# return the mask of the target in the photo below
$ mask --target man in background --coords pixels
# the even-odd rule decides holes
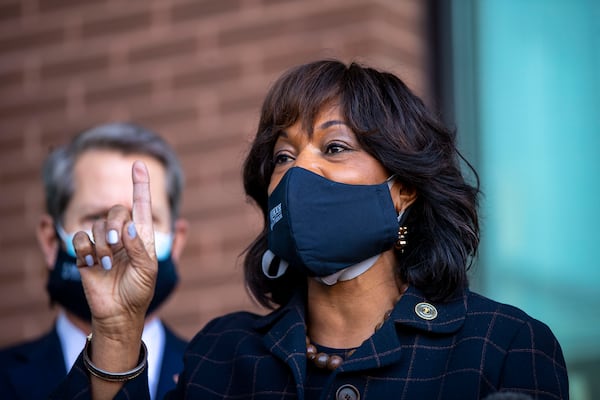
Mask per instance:
[[[75,233],[82,230],[92,237],[91,229],[95,220],[104,217],[110,207],[117,203],[131,208],[132,198],[131,166],[135,160],[142,160],[149,169],[155,234],[155,245],[159,269],[154,296],[147,313],[143,337],[148,349],[149,388],[152,400],[162,398],[167,391],[174,387],[178,374],[183,368],[182,358],[186,344],[164,325],[156,316],[156,312],[177,286],[178,277],[175,265],[179,259],[186,240],[188,223],[178,217],[183,183],[183,174],[176,156],[166,142],[155,134],[138,125],[127,123],[111,123],[95,127],[80,134],[68,144],[53,151],[44,163],[43,176],[45,190],[46,212],[40,219],[37,229],[37,236],[49,273],[46,287],[51,303],[60,308],[53,329],[39,339],[0,351],[0,398],[5,399],[46,399],[67,374],[84,346],[86,336],[91,330],[91,314],[83,291],[72,242]]]

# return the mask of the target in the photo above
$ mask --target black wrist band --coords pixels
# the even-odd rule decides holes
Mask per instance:
[[[103,380],[111,382],[122,382],[130,380],[140,375],[144,370],[147,364],[147,348],[143,341],[141,342],[140,355],[138,361],[138,365],[129,371],[118,373],[113,373],[96,367],[90,360],[89,353],[92,334],[87,336],[87,338],[83,353],[83,362],[88,371],[93,375]]]

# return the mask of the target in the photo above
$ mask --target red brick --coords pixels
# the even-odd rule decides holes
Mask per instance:
[[[241,26],[234,26],[223,30],[219,35],[219,44],[223,46],[237,45],[241,43],[253,42],[275,38],[283,35],[302,34],[309,34],[313,35],[315,31],[324,30],[335,30],[344,25],[352,25],[364,23],[366,17],[370,11],[370,6],[359,5],[352,7],[347,7],[341,6],[337,9],[329,9],[325,11],[295,15],[290,18],[281,18],[274,20],[256,20],[254,23]]]
[[[145,45],[132,49],[129,53],[129,61],[133,63],[142,62],[153,60],[162,59],[167,60],[172,57],[184,55],[193,55],[197,48],[197,41],[195,37],[186,37],[186,38],[166,40],[158,42],[151,42],[151,44]]]
[[[146,98],[150,96],[152,91],[152,82],[148,81],[131,81],[118,84],[108,84],[104,87],[98,87],[85,94],[85,102],[88,106],[92,107],[100,104],[114,102],[123,102],[132,97],[142,98]]]
[[[101,53],[99,54],[92,54],[81,56],[77,55],[74,57],[64,57],[57,61],[50,62],[42,65],[40,69],[40,76],[41,80],[48,80],[66,77],[70,77],[102,71],[106,71],[108,69],[109,61],[109,56],[105,53]]]
[[[1,154],[14,154],[14,152],[21,150],[24,142],[23,136],[20,131],[9,130],[3,132],[0,136],[0,148]],[[0,165],[4,164],[5,159],[0,159]],[[2,172],[2,168],[0,168],[0,173]]]
[[[34,246],[38,246],[32,233],[30,241],[21,246],[5,247],[3,246],[3,265],[0,269],[0,285],[5,285],[7,286],[15,283],[19,280],[23,280],[26,275],[23,266],[23,255],[31,252]],[[10,232],[9,227],[2,223],[0,227],[3,230],[2,235]],[[40,267],[42,267],[43,263],[40,263]]]
[[[25,193],[27,184],[26,182],[31,178],[27,176],[28,180],[10,180],[3,177],[1,186],[3,194],[0,198],[0,213],[7,214],[17,215],[20,217],[24,215],[25,207],[21,193]],[[0,236],[2,236],[1,232]]]
[[[190,87],[202,87],[223,81],[240,78],[242,70],[241,65],[237,63],[229,63],[231,64],[219,65],[214,64],[198,66],[197,68],[183,72],[176,73],[173,79],[173,90],[184,89]]]
[[[24,83],[24,76],[25,74],[23,70],[9,70],[0,72],[0,89],[5,90],[17,88],[22,87]]]
[[[0,234],[0,247],[5,248],[15,246],[29,246],[33,243],[35,243],[34,238],[35,232],[34,227],[27,223],[22,212],[18,212],[22,209],[18,208],[17,213],[11,212],[4,214],[3,220],[0,225],[4,228]]]
[[[174,24],[186,21],[212,18],[216,15],[239,10],[241,6],[241,0],[222,0],[218,1],[210,0],[195,0],[185,3],[176,4],[172,7],[171,14],[171,18]]]
[[[0,4],[0,22],[18,19],[21,15],[21,6],[19,1],[11,1]]]
[[[104,36],[113,36],[127,33],[135,31],[147,30],[151,27],[152,17],[150,11],[146,10],[142,10],[137,12],[123,15],[114,15],[101,19],[85,21],[82,26],[82,34],[84,38],[88,38]]]
[[[299,3],[301,4],[305,2],[305,0],[261,0],[262,5],[266,8],[270,7],[268,6],[273,6],[283,4],[287,5],[291,3]]]
[[[106,4],[108,0],[57,0],[45,1],[43,0],[38,2],[38,7],[41,12],[45,12],[61,10],[79,8],[84,7],[90,5],[97,5]]]
[[[353,61],[359,61],[356,59],[368,56],[373,53],[373,49],[377,44],[377,39],[373,38],[371,34],[366,34],[359,37],[350,37],[339,46],[339,51],[344,54],[351,54],[350,58]]]
[[[272,51],[268,54],[265,54],[264,58],[261,61],[261,66],[264,72],[270,75],[277,76],[289,68],[296,65],[312,61],[318,58],[322,58],[321,49],[317,46],[310,47],[304,47],[298,50],[298,47],[288,48],[282,48]]]
[[[55,27],[43,30],[37,30],[29,32],[24,32],[11,37],[4,37],[0,38],[0,54],[4,54],[12,52],[23,52],[34,51],[47,46],[61,43],[65,37],[64,29],[61,27]]]
[[[4,120],[21,118],[38,118],[41,114],[60,113],[66,109],[66,100],[64,96],[55,96],[57,97],[45,98],[38,97],[26,99],[12,103],[4,104],[0,104],[0,120]]]
[[[146,108],[138,110],[134,110],[132,113],[132,119],[145,126],[151,127],[159,133],[167,137],[173,133],[165,131],[156,127],[171,123],[181,123],[187,121],[191,121],[195,122],[197,118],[197,111],[195,107],[188,105],[182,105],[182,107],[166,109],[163,108],[151,109]],[[189,136],[191,132],[184,133]]]
[[[4,159],[0,165],[1,170],[0,174],[0,178],[2,181],[2,192],[5,198],[9,197],[4,189],[5,186],[23,183],[27,183],[27,185],[19,186],[19,190],[24,190],[29,187],[28,185],[32,180],[41,177],[36,167],[27,163],[23,162],[24,158],[23,151],[18,151],[17,153],[10,155],[1,157]],[[13,213],[17,210],[13,209],[10,210],[6,209],[0,212]],[[20,191],[18,193],[23,194]]]
[[[40,146],[48,152],[44,156],[57,147],[62,145],[69,139],[85,129],[89,128],[92,124],[92,122],[88,122],[84,124],[78,124],[74,122],[67,125],[57,126],[45,126],[41,133],[40,140]],[[40,170],[42,166],[40,161]]]

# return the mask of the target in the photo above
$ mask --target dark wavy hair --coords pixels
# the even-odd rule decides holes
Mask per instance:
[[[258,205],[263,214],[263,229],[245,251],[244,264],[246,283],[251,293],[260,304],[272,308],[286,303],[294,292],[306,285],[306,279],[295,269],[290,268],[283,277],[273,280],[264,276],[261,269],[262,257],[267,248],[268,216],[268,186],[273,170],[273,148],[280,132],[299,121],[307,131],[311,131],[315,118],[324,106],[337,103],[348,126],[355,134],[362,147],[382,164],[406,189],[415,191],[418,197],[412,205],[405,224],[408,228],[408,244],[403,253],[398,253],[397,276],[403,281],[420,289],[431,301],[440,302],[447,301],[468,286],[467,271],[479,245],[479,227],[477,211],[479,180],[476,172],[457,150],[454,133],[448,129],[429,111],[421,100],[395,75],[352,63],[348,65],[336,60],[322,60],[294,67],[282,75],[274,84],[265,98],[256,135],[244,165],[243,177],[246,194]],[[469,184],[461,171],[461,160],[472,172],[476,184]]]

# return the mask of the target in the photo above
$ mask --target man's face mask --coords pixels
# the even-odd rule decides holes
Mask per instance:
[[[390,194],[390,189],[387,181],[376,185],[354,185],[335,182],[300,167],[291,167],[268,198],[269,220],[268,245],[271,253],[293,266],[303,269],[310,276],[322,277],[329,276],[354,265],[376,256],[392,247],[398,235],[398,216]]]
[[[86,321],[91,321],[91,312],[87,303],[79,271],[76,265],[76,255],[72,241],[75,233],[66,233],[61,226],[57,224],[56,229],[58,235],[64,244],[65,250],[59,246],[54,268],[50,271],[46,287],[52,302],[56,302],[72,313]],[[172,293],[178,282],[176,267],[171,257],[173,234],[155,231],[155,245],[158,264],[158,273],[154,295],[147,312],[149,314],[156,310],[168,297]],[[91,231],[85,231],[91,239],[92,237]]]
[[[167,233],[156,231],[154,233],[156,257],[158,261],[163,261],[170,256],[173,242],[173,236],[171,233]],[[76,232],[68,233],[63,229],[61,225],[56,225],[56,230],[65,247],[66,252],[70,257],[76,258],[76,254],[73,243],[73,239]],[[93,240],[93,236],[91,230],[85,230],[89,238]]]

